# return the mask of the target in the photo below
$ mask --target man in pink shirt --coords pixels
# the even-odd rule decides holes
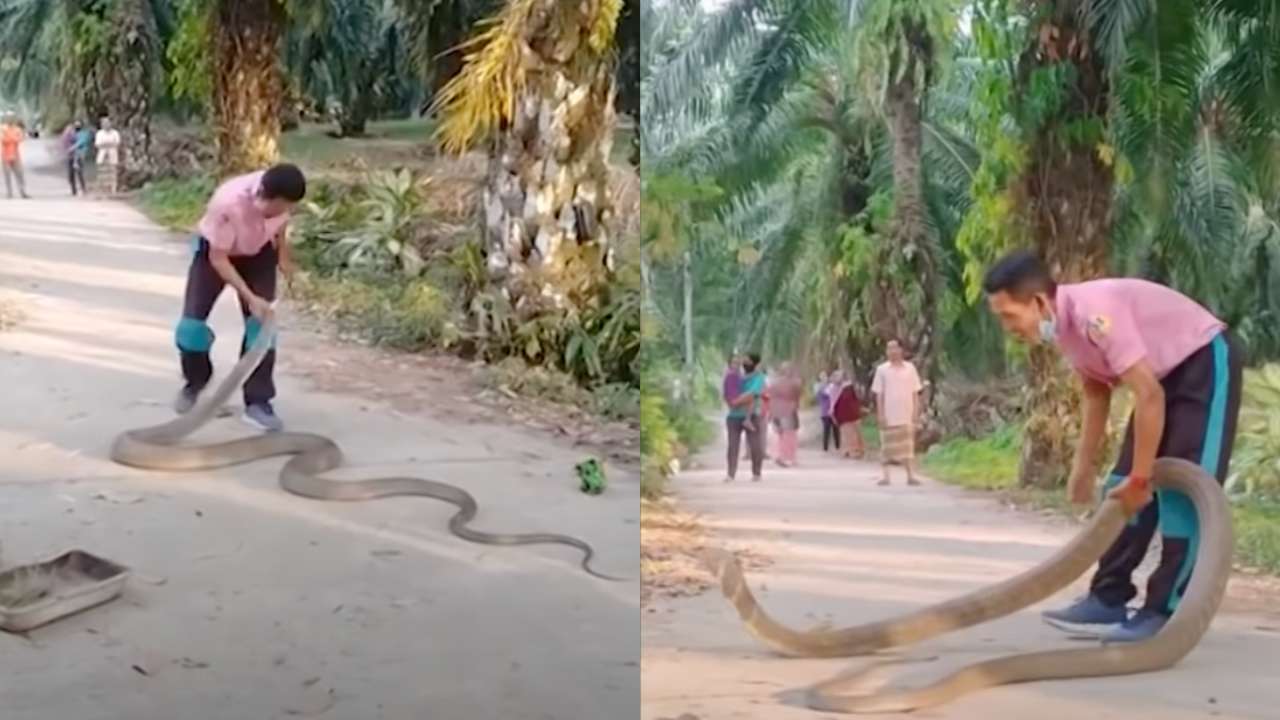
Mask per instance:
[[[1083,383],[1083,428],[1067,489],[1073,502],[1088,503],[1094,495],[1095,471],[1113,388],[1122,383],[1132,391],[1135,405],[1118,459],[1104,489],[1136,515],[1101,559],[1088,595],[1067,608],[1044,613],[1046,622],[1069,631],[1109,626],[1103,642],[1124,642],[1148,639],[1161,629],[1178,604],[1189,582],[1198,545],[1198,524],[1193,506],[1185,495],[1161,490],[1153,503],[1149,483],[1156,457],[1174,457],[1196,462],[1221,483],[1225,480],[1233,447],[1239,409],[1243,354],[1223,323],[1196,302],[1167,287],[1139,279],[1104,279],[1058,286],[1040,260],[1032,253],[1021,251],[1006,256],[989,270],[983,284],[991,306],[1005,330],[1028,343],[1055,343],[1077,371]],[[1130,617],[1125,606],[1138,593],[1130,577],[1144,557],[1157,526],[1162,531],[1162,560],[1148,581],[1144,606]]]
[[[236,290],[246,325],[240,354],[253,345],[276,296],[277,267],[290,278],[294,269],[285,230],[293,207],[306,195],[305,175],[293,164],[279,164],[269,169],[232,178],[217,187],[199,224],[194,256],[189,270],[182,317],[176,329],[176,343],[180,353],[182,370],[186,382],[174,404],[179,414],[189,411],[213,373],[209,353],[215,336],[207,322],[209,313],[226,284]],[[283,428],[270,403],[276,392],[272,378],[275,356],[274,345],[244,384],[245,422],[268,431],[279,431]]]

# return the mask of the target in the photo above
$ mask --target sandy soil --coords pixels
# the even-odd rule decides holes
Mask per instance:
[[[702,469],[687,470],[673,481],[679,511],[697,516],[705,531],[690,547],[710,544],[749,548],[773,562],[748,574],[753,589],[772,614],[793,626],[848,625],[895,614],[946,599],[1010,576],[1046,558],[1078,529],[1073,522],[1003,507],[991,498],[926,481],[922,487],[908,488],[898,468],[891,487],[877,487],[878,466],[827,458],[809,441],[797,469],[767,468],[764,482],[724,484],[720,450],[715,447],[699,458]],[[1173,670],[1129,677],[1039,683],[995,688],[911,716],[952,720],[1014,720],[1276,718],[1280,691],[1273,678],[1280,653],[1280,597],[1273,582],[1239,575],[1232,580],[1229,600],[1200,646]],[[868,661],[860,659],[815,660],[779,658],[762,648],[746,631],[718,590],[654,597],[642,617],[642,718],[649,720],[694,720],[835,718],[796,705],[793,691]],[[1084,579],[1052,599],[1007,618],[921,644],[913,653],[940,656],[938,661],[895,668],[887,681],[903,686],[922,684],[964,664],[998,655],[1080,645],[1040,622],[1038,612],[1076,596],[1086,588]]]
[[[0,201],[0,288],[23,317],[0,335],[0,455],[0,543],[6,568],[69,548],[82,548],[130,566],[136,574],[121,599],[20,637],[0,634],[0,716],[8,720],[243,720],[263,718],[580,720],[633,717],[639,696],[638,580],[609,584],[582,573],[574,550],[549,546],[502,548],[465,543],[446,532],[450,506],[407,498],[338,505],[295,498],[276,487],[277,459],[221,471],[184,474],[147,473],[114,466],[105,455],[118,430],[161,421],[180,382],[172,337],[188,258],[186,240],[159,230],[125,204],[71,199],[55,173],[30,172],[33,201]],[[559,531],[595,544],[601,570],[638,579],[638,478],[624,468],[610,467],[610,490],[597,498],[578,493],[572,466],[587,453],[571,444],[469,411],[463,389],[442,397],[448,378],[421,376],[421,395],[374,393],[388,378],[388,364],[368,364],[301,326],[284,307],[276,409],[291,428],[329,434],[345,449],[350,465],[343,478],[378,473],[416,474],[464,486],[480,500],[480,528],[505,531]],[[215,364],[225,371],[238,350],[242,320],[229,293],[214,311]],[[204,437],[231,437],[248,431],[233,419],[216,420]],[[390,359],[397,385],[413,385],[413,365]],[[25,144],[29,165],[45,163],[40,146]]]

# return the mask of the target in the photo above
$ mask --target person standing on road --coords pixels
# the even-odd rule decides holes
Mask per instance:
[[[830,393],[834,398],[832,409],[832,417],[838,428],[840,441],[836,448],[843,446],[843,457],[849,459],[862,459],[865,451],[860,428],[862,413],[861,403],[851,376],[847,379],[843,372],[838,371],[833,373]]]
[[[743,378],[742,369],[743,358],[735,352],[729,358],[722,380],[722,398],[726,406],[731,406],[733,402],[740,394],[740,389]]]
[[[185,384],[175,401],[175,410],[182,415],[191,409],[214,372],[209,354],[215,335],[206,322],[214,304],[226,285],[231,285],[238,294],[245,325],[241,356],[254,344],[276,297],[277,269],[292,279],[294,269],[286,230],[292,209],[307,193],[304,174],[293,164],[278,164],[269,169],[231,178],[216,189],[198,226],[194,256],[189,269],[182,315],[175,332]],[[275,394],[273,371],[276,354],[274,345],[244,384],[245,422],[267,431],[279,431],[284,427],[270,404]]]
[[[97,169],[102,195],[113,196],[118,192],[119,172],[119,164],[122,140],[119,132],[113,128],[110,118],[104,116],[100,122],[100,128],[94,139],[94,144],[97,149]]]
[[[727,466],[726,483],[735,480],[741,451],[741,436],[746,435],[751,461],[753,482],[761,480],[764,457],[764,439],[765,423],[761,415],[765,381],[758,354],[751,353],[745,357],[742,367],[744,374],[739,389],[739,395],[730,401],[726,422],[728,431]]]
[[[908,485],[919,485],[914,472],[915,430],[919,421],[920,402],[919,395],[923,387],[915,366],[904,358],[904,353],[900,343],[895,338],[886,343],[887,361],[878,366],[873,377],[872,391],[876,399],[876,409],[880,435],[882,475],[879,485],[888,485],[890,481],[889,464],[901,464],[905,467]]]
[[[1082,432],[1067,486],[1072,502],[1086,504],[1095,498],[1096,466],[1104,437],[1113,389],[1122,384],[1132,391],[1134,406],[1119,455],[1103,491],[1119,500],[1134,516],[1100,560],[1087,596],[1063,609],[1047,611],[1042,616],[1050,625],[1073,632],[1105,630],[1104,642],[1143,641],[1157,634],[1175,611],[1193,575],[1199,531],[1194,505],[1182,492],[1153,492],[1150,483],[1157,457],[1174,457],[1196,463],[1221,484],[1227,476],[1239,414],[1244,353],[1224,322],[1193,300],[1169,288],[1140,279],[1112,278],[1059,285],[1035,253],[1020,251],[1009,254],[991,267],[984,280],[984,291],[1003,328],[1025,344],[1054,344],[1076,369],[1083,385]],[[1149,578],[1143,607],[1130,617],[1126,605],[1138,593],[1131,576],[1145,557],[1156,529],[1162,534],[1160,563]]]
[[[93,136],[85,129],[80,121],[74,121],[65,130],[62,137],[63,147],[67,157],[68,177],[71,188],[72,196],[76,196],[80,193],[87,195],[88,191],[84,171],[84,164]]]
[[[15,181],[22,198],[29,198],[25,188],[25,180],[20,152],[20,146],[24,139],[24,132],[16,116],[9,113],[0,124],[0,162],[5,182],[7,197],[12,198]]]
[[[840,445],[838,428],[832,416],[832,410],[835,398],[832,393],[834,374],[830,375],[824,371],[819,376],[813,390],[823,429],[823,452],[829,452],[834,438],[835,448],[839,451]]]
[[[792,363],[786,361],[780,366],[777,378],[771,384],[769,394],[772,399],[772,414],[778,437],[778,451],[776,461],[779,466],[786,467],[794,466],[797,462],[799,419],[799,406],[802,393],[802,385]]]

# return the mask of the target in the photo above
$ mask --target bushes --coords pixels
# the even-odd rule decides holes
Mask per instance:
[[[1238,432],[1227,487],[1229,491],[1251,497],[1280,498],[1280,364],[1270,364],[1255,370],[1245,370],[1241,412],[1238,424]]]
[[[596,388],[618,384],[637,385],[636,361],[639,353],[639,285],[624,272],[593,304],[580,311],[545,308],[515,308],[502,288],[490,286],[481,245],[430,207],[428,190],[430,179],[407,170],[370,173],[359,187],[320,186],[301,212],[297,242],[301,262],[324,276],[349,284],[352,278],[385,286],[368,292],[381,300],[359,299],[351,312],[359,316],[373,315],[381,337],[395,338],[398,346],[426,344],[438,340],[462,354],[497,363],[509,358],[567,373],[585,387]],[[622,398],[618,390],[605,404],[612,408],[636,403]],[[378,317],[378,307],[400,319]],[[419,319],[427,324],[419,333],[413,330]]]
[[[924,457],[923,464],[927,472],[947,482],[974,489],[991,490],[1012,488],[1017,484],[1019,457],[1022,438],[1020,425],[1006,424],[990,434],[976,439],[954,438],[936,446]]]
[[[154,220],[167,228],[180,231],[193,231],[203,212],[207,203],[216,186],[214,179],[208,175],[196,175],[179,179],[165,179],[149,182],[141,190],[140,199],[144,212]]]
[[[332,320],[342,331],[359,334],[374,343],[411,351],[418,351],[429,347],[450,348],[457,340],[459,331],[453,322],[447,298],[442,292],[422,279],[391,282],[353,275],[344,277],[311,276],[299,279],[294,288],[299,297],[320,314]]]
[[[662,395],[650,388],[642,387],[640,399],[640,422],[642,469],[641,490],[647,498],[661,494],[667,477],[671,474],[671,463],[677,456],[679,450],[677,433],[667,413],[667,403]]]
[[[647,497],[657,496],[664,490],[666,480],[675,468],[673,461],[680,459],[704,446],[714,438],[715,428],[708,420],[704,412],[705,406],[696,400],[699,394],[694,388],[689,388],[690,392],[677,392],[677,383],[681,375],[670,362],[654,361],[646,371],[641,385],[640,410],[640,422],[642,465],[642,493]],[[701,383],[695,382],[695,388]]]

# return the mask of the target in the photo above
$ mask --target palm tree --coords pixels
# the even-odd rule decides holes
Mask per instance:
[[[278,158],[283,90],[283,80],[280,66],[281,44],[286,25],[286,8],[281,0],[217,0],[212,7],[213,75],[213,118],[220,174],[224,176],[257,169],[270,164]]]
[[[613,211],[608,186],[608,163],[615,127],[613,41],[622,0],[590,0],[568,4],[551,0],[509,0],[486,30],[470,42],[465,68],[439,93],[434,106],[442,113],[438,134],[446,151],[462,152],[481,140],[487,141],[489,160],[483,203],[486,260],[493,279],[501,281],[518,309],[536,312],[539,307],[578,308],[592,303],[612,272],[614,250],[606,228]]]
[[[411,62],[421,84],[430,98],[462,69],[463,55],[459,48],[473,33],[476,25],[502,7],[502,0],[434,0],[428,3],[417,0],[395,0],[403,16],[403,26]]]
[[[392,0],[326,0],[299,6],[291,19],[285,64],[310,97],[323,104],[333,103],[341,137],[362,135],[369,118],[388,105],[402,105],[409,85],[406,68],[407,56],[401,19]]]
[[[869,309],[874,317],[876,333],[883,342],[895,337],[906,343],[927,378],[936,379],[937,324],[941,274],[939,244],[928,222],[921,160],[923,149],[923,107],[937,73],[941,53],[951,47],[957,4],[948,0],[878,0],[869,4],[862,18],[853,20],[862,39],[867,66],[883,79],[883,104],[892,140],[893,193],[894,213],[887,241],[880,244],[870,281],[874,288]]]

